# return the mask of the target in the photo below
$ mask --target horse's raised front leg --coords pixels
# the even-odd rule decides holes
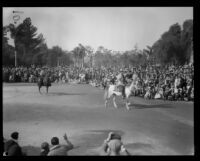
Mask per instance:
[[[105,108],[107,108],[108,98],[109,100],[108,95],[108,91],[105,91],[104,97],[105,103]]]
[[[131,95],[127,95],[126,100],[126,109],[129,110],[130,110],[130,104],[131,104],[129,100],[130,96]]]
[[[129,98],[130,97],[126,98],[126,109],[129,110],[130,110],[130,106],[128,105],[130,105]]]
[[[105,103],[105,108],[107,108],[108,98],[106,98]]]
[[[114,95],[113,98],[113,103],[115,108],[119,108],[118,107],[116,103],[116,95]]]

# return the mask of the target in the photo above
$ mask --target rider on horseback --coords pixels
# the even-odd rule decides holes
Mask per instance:
[[[122,87],[122,92],[121,90],[123,99],[125,98],[125,77],[124,77],[122,69],[120,69],[120,71],[118,75],[116,77],[116,87],[115,91],[119,91],[120,89],[118,88]]]
[[[39,80],[38,81],[39,85],[43,86],[44,85],[43,81],[45,76],[45,69],[44,68],[42,69],[41,70],[39,74]]]
[[[43,68],[40,72],[39,74],[38,83],[39,92],[40,92],[41,94],[40,89],[42,86],[46,86],[46,90],[48,94],[48,89],[50,85],[51,87],[50,73],[51,75],[50,71],[46,70],[48,69]]]
[[[43,81],[44,85],[47,86],[51,86],[51,82],[50,78],[51,74],[50,71],[46,71]]]
[[[50,75],[50,71],[46,71],[48,70],[44,68],[40,71],[39,78],[39,84],[42,86],[51,86]]]

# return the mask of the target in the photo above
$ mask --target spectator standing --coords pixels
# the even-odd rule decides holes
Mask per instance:
[[[68,139],[66,134],[64,134],[64,137],[63,135],[65,142],[66,140],[67,145],[60,145],[59,143],[59,139],[57,137],[53,137],[51,140],[51,144],[54,146],[51,148],[50,149],[50,150],[48,154],[48,156],[67,156],[67,152],[72,149],[73,149],[73,145]]]
[[[18,141],[19,133],[17,132],[13,132],[11,135],[11,139],[5,142],[4,151],[5,149],[6,156],[22,156],[22,150],[18,143]]]

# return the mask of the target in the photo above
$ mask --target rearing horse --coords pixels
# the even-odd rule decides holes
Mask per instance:
[[[111,96],[113,96],[113,103],[115,108],[119,108],[118,107],[115,100],[116,100],[116,96],[122,96],[122,90],[123,90],[121,87],[119,91],[115,91],[116,85],[109,85],[105,92],[104,96],[105,102],[105,106],[107,109],[107,104],[109,99],[110,99]],[[129,107],[130,103],[129,101],[130,95],[131,97],[136,90],[137,88],[138,81],[134,82],[136,81],[132,81],[132,82],[129,86],[125,86],[125,93],[126,107],[128,111],[131,108]]]

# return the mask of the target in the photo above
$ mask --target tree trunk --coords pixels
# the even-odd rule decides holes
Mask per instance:
[[[84,66],[84,57],[82,57],[82,69]]]

